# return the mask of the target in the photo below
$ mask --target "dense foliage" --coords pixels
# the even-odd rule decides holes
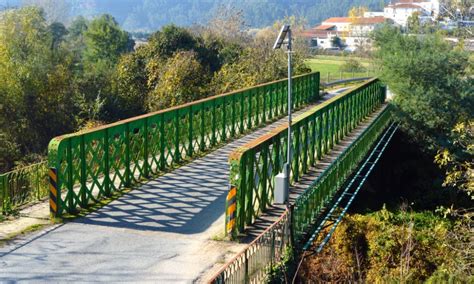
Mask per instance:
[[[286,76],[286,54],[282,51],[273,51],[270,44],[278,30],[267,28],[260,37],[251,38],[242,33],[231,36],[221,29],[223,23],[231,30],[240,30],[242,22],[240,13],[228,12],[221,14],[212,26],[196,27],[192,30],[172,25],[165,26],[151,35],[148,43],[137,48],[129,33],[123,30],[111,15],[102,15],[89,20],[78,16],[67,27],[58,22],[49,23],[43,11],[37,8],[27,8],[5,10],[0,15],[0,140],[0,171],[8,170],[20,163],[27,163],[38,159],[38,155],[45,155],[48,142],[54,136],[105,123],[185,103],[212,95],[277,79]],[[295,73],[308,72],[300,54],[295,56]]]
[[[382,79],[387,83],[394,94],[393,103],[396,107],[398,116],[403,128],[423,149],[432,153],[437,153],[436,162],[447,169],[446,185],[454,186],[471,194],[474,192],[473,182],[474,138],[473,134],[474,120],[474,59],[460,47],[453,47],[437,34],[428,34],[421,36],[408,36],[401,33],[395,28],[387,26],[374,34],[375,44],[377,48],[376,56],[380,62]]]
[[[468,227],[460,221],[454,222],[429,212],[412,212],[404,210],[392,212],[384,208],[379,211],[364,215],[356,214],[346,217],[334,234],[328,247],[317,257],[310,258],[304,265],[300,274],[305,280],[318,283],[326,281],[334,282],[401,283],[420,283],[426,281],[430,283],[468,283],[474,279],[470,274],[469,258],[472,254],[472,249],[468,239],[459,239],[453,234],[453,230],[468,232]],[[469,255],[464,254],[466,250],[471,250]]]
[[[472,199],[474,191],[474,101],[473,60],[460,46],[451,46],[438,35],[430,32],[420,36],[402,34],[398,29],[388,26],[375,32],[374,37],[376,49],[375,56],[381,69],[381,79],[388,84],[393,95],[392,101],[397,119],[401,124],[400,130],[359,194],[353,207],[357,214],[348,214],[336,230],[328,246],[318,255],[308,255],[298,275],[307,282],[414,283],[470,283],[474,281],[472,260],[474,256]]]

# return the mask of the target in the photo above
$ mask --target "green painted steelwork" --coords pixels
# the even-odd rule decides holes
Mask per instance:
[[[230,139],[236,138],[246,132],[266,124],[286,114],[286,102],[287,84],[285,79],[251,88],[213,97],[176,107],[126,120],[83,132],[57,137],[50,142],[48,156],[50,167],[57,169],[58,205],[58,217],[65,211],[72,213],[116,191],[133,186],[144,180],[179,166],[183,161],[191,159]],[[319,72],[294,77],[293,93],[295,97],[293,108],[301,108],[319,96]]]
[[[296,181],[313,166],[346,135],[370,114],[374,112],[385,100],[385,89],[377,78],[356,87],[345,93],[336,96],[295,119],[292,128],[292,154],[293,152],[290,178],[292,183]],[[246,225],[250,225],[273,201],[274,177],[283,170],[284,162],[286,158],[287,126],[283,126],[234,151],[230,157],[230,185],[237,188],[237,208],[236,227],[233,234],[242,233]]]
[[[279,264],[285,258],[285,254],[289,252],[288,248],[291,246],[290,233],[290,223],[291,215],[289,210],[285,210],[278,220],[270,226],[252,242],[233,258],[224,265],[207,283],[216,284],[221,284],[230,283],[234,284],[249,283],[268,283],[268,274],[273,265]]]
[[[268,273],[273,266],[282,260],[282,250],[290,245],[297,251],[300,251],[306,241],[309,231],[315,226],[319,225],[314,223],[320,215],[323,207],[332,199],[337,191],[343,186],[345,181],[359,165],[392,120],[392,114],[387,106],[353,143],[336,158],[302,195],[297,198],[294,204],[287,209],[280,217],[250,244],[237,255],[225,264],[208,282],[213,284],[236,283],[257,283],[262,282],[268,277]],[[385,100],[385,89],[377,89],[379,104]],[[261,138],[259,143],[264,143],[265,139]],[[374,84],[379,84],[376,80]]]
[[[312,227],[316,218],[320,216],[322,209],[329,205],[335,195],[369,152],[380,136],[389,125],[392,120],[392,116],[388,106],[378,117],[357,139],[336,158],[302,195],[295,201],[292,212],[292,227],[295,243],[301,243],[308,232]]]
[[[6,173],[0,174],[0,207],[2,211],[2,214],[7,214],[13,211],[19,207],[33,201],[43,200],[48,194],[48,170],[46,162],[41,162],[32,165],[14,170]]]

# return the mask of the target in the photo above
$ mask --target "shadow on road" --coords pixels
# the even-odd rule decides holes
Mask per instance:
[[[191,234],[203,232],[224,213],[228,181],[228,168],[227,159],[231,150],[226,147],[201,159],[141,186],[99,210],[73,222],[80,223],[141,230],[160,231]]]

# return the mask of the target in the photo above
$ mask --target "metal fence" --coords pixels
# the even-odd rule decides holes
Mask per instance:
[[[291,214],[287,209],[277,221],[268,228],[243,250],[232,259],[215,274],[211,279],[210,283],[222,284],[225,283],[263,283],[267,276],[267,273],[272,266],[280,262],[284,253],[286,248],[290,245],[290,224]]]
[[[335,81],[338,81],[360,77],[376,77],[377,72],[373,70],[368,70],[360,72],[353,71],[355,72],[347,72],[343,71],[337,72],[327,72],[321,73],[321,82],[323,83],[327,83]]]
[[[250,88],[209,98],[180,106],[122,121],[84,132],[61,136],[53,139],[50,143],[48,152],[49,166],[57,170],[57,184],[58,195],[56,216],[60,216],[65,211],[72,212],[85,207],[101,198],[121,189],[133,186],[143,180],[179,166],[184,160],[188,160],[209,150],[221,143],[274,120],[286,114],[287,108],[287,80],[281,80]],[[312,73],[295,77],[293,86],[294,108],[302,107],[319,96],[319,73]]]
[[[385,101],[385,89],[376,78],[345,93],[336,96],[295,119],[292,129],[292,148],[291,181],[296,181],[322,158],[331,149],[361,121]],[[238,149],[230,155],[230,182],[232,188],[237,188],[237,197],[236,224],[234,228],[233,235],[244,231],[245,226],[250,224],[273,202],[274,177],[282,171],[286,158],[287,126],[282,126]]]
[[[303,241],[304,236],[313,225],[314,221],[319,215],[324,207],[329,204],[338,191],[368,153],[381,134],[388,126],[392,117],[387,107],[367,129],[336,158],[302,195],[295,201],[293,211],[293,225],[292,223],[293,234],[296,243]]]
[[[8,214],[15,210],[19,207],[28,203],[44,199],[49,194],[48,185],[47,162],[41,162],[32,165],[14,170],[6,173],[0,174],[0,207],[2,210],[2,214]]]
[[[210,279],[209,283],[259,283],[264,282],[271,266],[281,261],[281,254],[267,253],[278,249],[273,246],[275,230],[280,233],[281,238],[287,245],[291,242],[297,250],[301,248],[323,207],[334,195],[356,168],[388,125],[392,119],[390,111],[387,107],[358,137],[311,185],[304,194],[298,197],[293,205],[270,227],[234,258],[229,261]],[[385,99],[385,90],[378,85],[376,99],[380,105]],[[306,135],[306,139],[301,140],[297,143],[310,142],[310,138]],[[256,143],[265,143],[266,138],[259,138]],[[348,125],[346,129],[348,131],[355,126]],[[280,251],[283,246],[277,246]],[[302,150],[305,147],[297,147]],[[313,156],[316,152],[310,152]],[[351,103],[351,107],[356,106]],[[363,111],[358,115],[363,115]]]

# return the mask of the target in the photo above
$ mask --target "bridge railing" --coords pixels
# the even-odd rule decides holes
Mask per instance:
[[[83,132],[61,136],[53,139],[50,143],[48,152],[49,166],[56,171],[55,183],[57,198],[54,215],[59,216],[65,211],[73,213],[99,199],[123,188],[128,188],[152,176],[165,172],[178,166],[184,161],[200,155],[221,143],[287,114],[287,83],[285,79],[250,88],[212,97],[176,107],[121,121]],[[300,108],[319,96],[319,72],[294,77],[293,87],[294,99],[294,108]]]
[[[296,181],[312,166],[316,166],[317,161],[324,155],[360,122],[382,104],[385,100],[385,89],[377,78],[353,88],[349,91],[332,98],[295,119],[292,128],[292,161],[290,175],[291,182]],[[286,158],[287,126],[282,126],[238,149],[230,155],[230,178],[231,188],[237,188],[235,219],[235,225],[231,230],[233,235],[243,232],[246,225],[250,225],[273,201],[274,177],[282,171]],[[226,220],[231,217],[226,216]]]
[[[233,283],[237,284],[244,283],[264,283],[267,276],[268,268],[280,262],[285,254],[285,250],[290,246],[290,220],[291,218],[290,211],[286,210],[278,219],[252,242],[247,246],[238,254],[224,265],[211,279],[208,283],[216,284]]]
[[[2,214],[7,214],[13,211],[19,207],[33,201],[38,201],[43,199],[47,196],[49,191],[48,188],[47,162],[45,161],[0,174],[0,207],[2,211]]]
[[[275,222],[237,255],[226,263],[208,282],[213,284],[234,283],[257,283],[264,282],[271,267],[282,260],[282,250],[290,245],[299,252],[313,229],[314,222],[319,216],[324,205],[328,203],[364,158],[389,124],[392,119],[390,111],[387,107],[358,137],[313,183],[302,195],[298,197],[293,205],[281,215],[279,219]]]
[[[295,243],[301,242],[311,227],[323,208],[333,199],[337,191],[338,191],[368,153],[381,134],[387,127],[392,119],[390,111],[387,107],[369,127],[365,129],[363,133],[357,137],[355,141],[339,155],[311,185],[305,192],[296,199],[292,210],[293,222],[292,226]]]

